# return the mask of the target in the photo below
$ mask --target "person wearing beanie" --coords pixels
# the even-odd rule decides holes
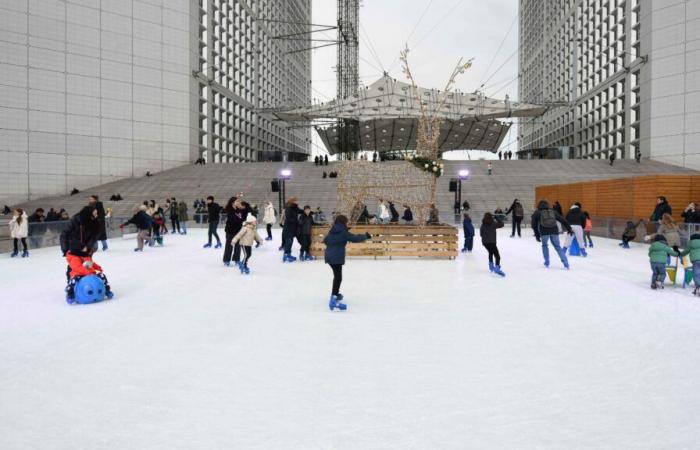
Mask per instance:
[[[579,246],[581,255],[585,258],[587,256],[584,239],[583,229],[586,222],[586,218],[581,208],[581,204],[576,201],[570,208],[565,218],[566,221],[570,226],[573,232],[567,235],[563,250],[565,253],[571,245],[574,239],[576,239]]]
[[[312,228],[315,224],[311,211],[311,207],[309,205],[305,205],[302,213],[299,217],[299,239],[301,246],[299,261],[301,262],[315,259],[310,254],[310,249],[312,237]]]
[[[342,269],[345,262],[346,248],[347,242],[360,243],[372,238],[369,233],[361,234],[353,234],[348,231],[348,218],[344,215],[340,214],[335,218],[334,223],[325,238],[323,242],[326,246],[324,256],[326,264],[329,264],[333,272],[332,292],[329,302],[329,308],[332,312],[334,309],[347,310],[347,305],[342,303],[344,297],[339,291],[342,281]]]
[[[672,248],[668,246],[665,237],[659,234],[655,236],[654,241],[651,245],[648,251],[652,272],[651,285],[651,289],[663,289],[666,276],[666,266],[667,258],[672,255],[678,256],[678,253]]]
[[[130,224],[136,225],[137,231],[137,248],[134,249],[135,252],[143,252],[144,242],[149,241],[150,237],[149,233],[154,223],[152,218],[148,214],[148,207],[145,205],[141,205],[130,220],[120,225],[120,229],[121,229]]]
[[[692,265],[693,275],[693,279],[695,286],[693,293],[695,296],[700,295],[700,234],[694,233],[696,234],[691,235],[686,249],[681,252],[681,257],[689,255]]]
[[[248,263],[252,255],[252,248],[254,241],[257,248],[264,242],[257,232],[257,220],[255,216],[251,214],[248,214],[241,229],[233,238],[231,242],[231,246],[235,246],[239,243],[242,250],[242,260],[240,266],[240,270],[242,274],[250,274]]]

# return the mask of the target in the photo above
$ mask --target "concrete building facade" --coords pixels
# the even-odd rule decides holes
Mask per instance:
[[[520,94],[522,101],[557,105],[541,118],[521,121],[518,152],[522,157],[531,157],[541,149],[552,148],[567,149],[569,158],[609,158],[612,153],[618,158],[630,159],[639,156],[689,168],[700,169],[700,146],[694,144],[700,136],[700,126],[696,124],[700,108],[700,41],[700,3],[686,0],[520,0]]]
[[[211,162],[236,162],[283,158],[286,152],[309,153],[308,131],[289,132],[277,128],[257,115],[253,110],[266,104],[309,103],[310,57],[307,51],[290,58],[286,54],[292,44],[305,48],[304,41],[276,42],[272,27],[258,20],[265,15],[287,21],[310,21],[310,0],[281,1],[169,0],[0,0],[0,203],[9,204],[81,189],[128,177],[140,176],[191,163],[201,155]],[[231,92],[219,91],[218,85],[226,85]]]

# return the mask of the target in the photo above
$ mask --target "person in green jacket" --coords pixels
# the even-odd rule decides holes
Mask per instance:
[[[690,238],[687,248],[681,252],[681,256],[690,255],[690,260],[692,264],[693,274],[693,279],[695,286],[693,293],[695,295],[700,294],[700,234],[692,234]]]
[[[178,210],[178,215],[180,223],[182,229],[180,234],[187,235],[187,228],[186,223],[188,220],[188,208],[186,203],[182,199],[177,206]]]
[[[666,276],[666,267],[667,257],[670,255],[678,256],[678,253],[672,248],[668,246],[663,235],[659,234],[655,238],[649,249],[648,254],[650,259],[650,263],[652,271],[651,286],[652,289],[663,289]]]

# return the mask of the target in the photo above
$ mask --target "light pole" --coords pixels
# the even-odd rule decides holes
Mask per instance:
[[[469,170],[463,169],[458,172],[458,184],[457,191],[458,199],[457,201],[461,208],[462,202],[462,181],[467,179],[469,174]]]
[[[278,178],[279,186],[279,209],[281,215],[284,210],[283,208],[286,202],[286,181],[291,179],[292,173],[290,169],[284,169],[280,171],[280,178]]]

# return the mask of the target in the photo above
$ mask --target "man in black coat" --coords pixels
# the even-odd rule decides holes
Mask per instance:
[[[88,205],[83,208],[79,213],[73,216],[67,228],[60,234],[60,245],[64,256],[68,251],[73,250],[81,251],[85,246],[94,246],[100,233],[100,228],[97,211],[94,206]]]
[[[668,202],[665,196],[658,196],[657,199],[657,203],[655,208],[650,218],[651,221],[656,222],[658,227],[658,222],[660,222],[664,214],[672,215],[672,208]]]
[[[287,202],[284,214],[284,222],[282,235],[284,252],[283,262],[292,262],[297,259],[291,255],[292,251],[293,239],[299,235],[299,216],[302,212],[298,206],[296,197],[292,197]]]
[[[206,200],[206,205],[208,216],[208,243],[204,245],[204,248],[210,248],[212,245],[212,235],[216,238],[217,243],[215,248],[219,248],[222,246],[217,231],[218,226],[220,218],[221,208],[219,204],[214,202],[214,196],[208,196]]]
[[[236,197],[232,197],[229,201],[224,209],[227,219],[225,227],[226,240],[225,241],[223,260],[224,265],[229,266],[232,259],[235,264],[240,264],[241,245],[238,241],[234,247],[231,242],[241,229],[248,215],[251,211],[243,205],[241,201]]]
[[[538,210],[532,215],[532,227],[537,241],[542,243],[542,251],[544,259],[544,265],[548,268],[550,263],[548,246],[548,242],[551,242],[566,269],[569,268],[568,260],[565,251],[561,248],[559,238],[559,229],[557,223],[560,223],[565,228],[568,233],[572,233],[571,227],[559,213],[552,209],[546,200],[541,200],[538,206]]]
[[[146,213],[147,209],[146,205],[140,205],[139,208],[133,216],[126,222],[120,225],[121,229],[130,224],[137,226],[137,247],[133,251],[139,252],[143,251],[144,243],[150,240],[150,234],[151,228],[154,228],[153,218]]]
[[[518,199],[514,199],[512,204],[504,213],[506,216],[511,213],[513,214],[512,221],[512,232],[510,238],[514,237],[517,231],[518,237],[521,237],[521,224],[524,217],[524,209],[522,205]]]
[[[95,208],[97,212],[99,225],[99,232],[97,237],[97,241],[95,241],[94,245],[95,251],[97,248],[98,240],[102,245],[102,250],[105,251],[108,249],[106,229],[106,213],[103,204],[103,202],[99,201],[99,197],[96,195],[91,195],[88,199],[89,205]]]

